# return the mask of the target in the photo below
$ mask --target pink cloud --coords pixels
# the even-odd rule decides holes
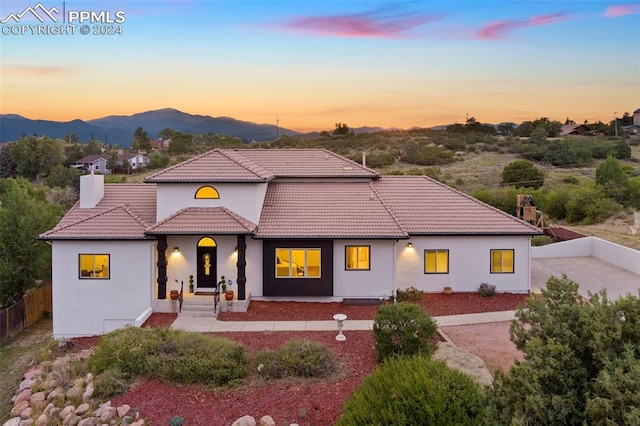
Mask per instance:
[[[363,13],[361,14],[352,14],[316,17],[294,17],[279,27],[290,30],[308,32],[320,35],[338,37],[365,37],[388,38],[398,38],[407,37],[407,32],[416,27],[441,19],[442,15],[404,13],[398,16],[380,16],[374,13]]]
[[[569,15],[563,12],[559,12],[553,14],[534,16],[525,20],[517,21],[498,21],[490,23],[479,30],[476,34],[476,38],[481,39],[500,39],[504,38],[517,29],[551,24],[565,21],[571,18]]]
[[[44,66],[22,65],[5,65],[2,67],[6,72],[11,73],[33,76],[37,77],[42,76],[54,74],[66,73],[70,71],[68,68],[57,66]]]
[[[616,5],[608,6],[603,14],[604,17],[617,17],[629,15],[638,14],[639,12],[639,8],[638,4],[622,4]]]

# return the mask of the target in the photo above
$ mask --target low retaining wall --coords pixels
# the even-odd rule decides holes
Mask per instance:
[[[610,264],[626,270],[635,274],[640,275],[640,251],[626,247],[595,237],[587,237],[578,239],[550,244],[548,245],[531,248],[531,255],[533,259],[540,258],[584,257],[594,257]]]

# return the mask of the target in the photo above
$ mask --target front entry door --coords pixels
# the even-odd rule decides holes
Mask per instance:
[[[216,252],[217,246],[197,246],[197,253],[198,258],[197,267],[197,288],[214,288],[217,283],[217,276],[216,265],[217,261]]]

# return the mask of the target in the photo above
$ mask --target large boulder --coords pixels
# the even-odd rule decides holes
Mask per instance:
[[[446,365],[451,368],[464,373],[468,375],[477,382],[483,385],[491,385],[493,378],[483,360],[477,356],[449,342],[441,342],[432,358],[445,361]]]

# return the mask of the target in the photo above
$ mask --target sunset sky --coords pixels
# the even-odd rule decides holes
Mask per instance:
[[[79,34],[57,35],[11,34],[24,26],[40,24],[33,15],[26,14],[17,22],[9,16],[38,5],[38,1],[0,1],[0,20],[5,20],[0,37],[0,114],[13,113],[36,119],[64,121],[122,115],[169,107],[193,114],[230,117],[260,123],[269,123],[300,131],[332,129],[337,121],[351,126],[424,127],[464,121],[467,114],[484,123],[517,122],[544,117],[562,121],[569,117],[577,122],[603,120],[640,108],[640,2],[583,1],[461,0],[397,2],[342,1],[116,1],[40,0],[43,8],[70,11],[125,11],[121,35]],[[96,23],[88,23],[92,33]]]

